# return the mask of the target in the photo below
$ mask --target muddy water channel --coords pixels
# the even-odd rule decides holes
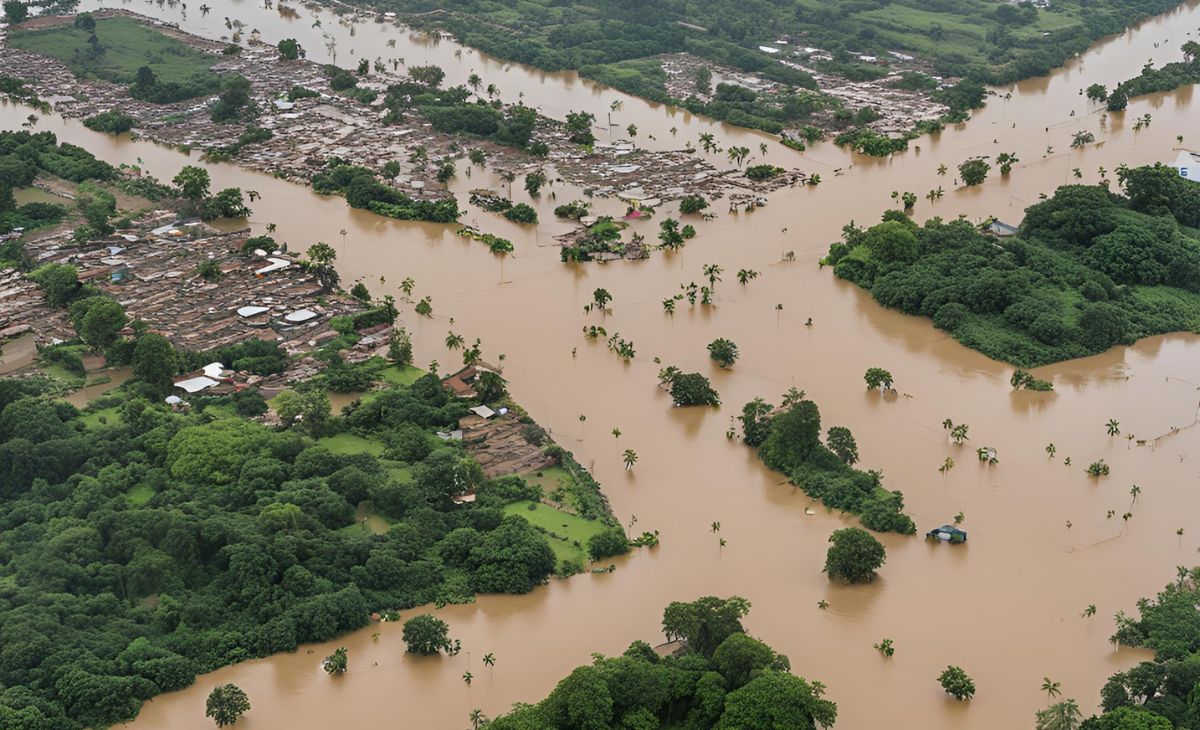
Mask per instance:
[[[995,216],[1016,224],[1025,206],[1082,172],[1085,183],[1099,180],[1098,169],[1173,159],[1176,135],[1200,136],[1192,88],[1137,100],[1105,125],[1078,90],[1095,81],[1113,86],[1146,63],[1177,60],[1188,31],[1200,26],[1200,8],[1192,4],[1103,43],[1051,76],[1004,88],[970,122],[885,161],[853,157],[826,143],[801,156],[771,142],[772,162],[823,174],[822,186],[781,191],[754,214],[720,214],[681,252],[626,264],[564,266],[548,238],[563,229],[544,194],[541,226],[521,228],[473,208],[462,218],[515,241],[517,252],[503,262],[444,226],[406,224],[351,210],[340,200],[224,164],[211,167],[215,185],[258,190],[252,225],[278,224],[277,236],[299,249],[318,239],[336,245],[344,282],[364,279],[376,295],[392,292],[406,275],[416,279],[416,297],[432,295],[434,318],[406,316],[420,362],[458,360],[442,345],[447,329],[482,339],[486,360],[504,353],[511,392],[601,480],[621,521],[661,532],[662,545],[618,561],[616,572],[555,581],[527,596],[483,596],[476,604],[438,610],[465,648],[456,658],[406,657],[398,623],[371,627],[331,643],[226,668],[146,705],[133,729],[207,728],[203,701],[213,685],[235,682],[250,694],[246,728],[356,726],[462,728],[472,707],[494,716],[516,700],[535,701],[592,652],[619,653],[634,638],[655,639],[665,603],[709,594],[746,596],[753,604],[747,628],[790,657],[795,673],[827,683],[842,727],[1010,728],[1028,726],[1045,699],[1038,687],[1047,675],[1090,711],[1106,676],[1146,656],[1109,645],[1113,615],[1174,578],[1176,565],[1195,562],[1200,525],[1197,409],[1200,397],[1200,337],[1165,336],[1036,372],[1056,384],[1054,394],[1012,393],[1009,368],[962,348],[924,321],[881,309],[860,291],[818,268],[816,261],[846,221],[873,222],[891,202],[890,191],[945,189],[944,199],[918,202],[915,216]],[[963,513],[971,542],[958,548],[889,534],[887,563],[870,586],[832,585],[821,572],[828,534],[851,521],[829,513],[760,465],[752,452],[723,435],[742,403],[760,394],[773,400],[794,384],[820,404],[825,425],[848,425],[858,440],[864,468],[883,469],[887,486],[902,490],[921,532]],[[323,29],[345,35],[338,52],[441,64],[453,83],[472,70],[547,110],[588,109],[602,118],[613,100],[625,101],[617,119],[666,141],[676,125],[679,144],[713,128],[725,144],[764,140],[598,88],[576,78],[487,61],[448,42],[424,46],[388,25],[361,24],[355,37],[323,13]],[[207,19],[190,9],[184,29],[220,36],[225,15],[240,18],[270,42],[296,35],[316,59],[325,53],[309,10],[290,22],[248,3],[217,2]],[[187,159],[174,151],[105,137],[50,116],[39,124],[113,162],[142,160],[152,173],[169,179]],[[675,409],[657,387],[655,358],[711,376],[726,405],[712,410]],[[1011,176],[961,192],[935,171],[974,156],[1008,151],[1021,158]],[[633,341],[638,357],[628,365],[579,333],[602,320],[581,310],[601,285],[616,297],[603,326]],[[664,314],[659,303],[713,262],[726,268],[715,305]],[[963,666],[980,687],[971,703],[957,704],[943,695],[934,677],[950,663]],[[861,374],[871,365],[891,369],[901,395],[886,400],[864,390]],[[743,357],[730,372],[716,370],[704,347],[717,336],[736,340]],[[350,671],[342,678],[326,677],[318,661],[338,644],[349,647]],[[946,417],[970,424],[971,441],[959,448],[948,443],[939,423]],[[1111,477],[1090,481],[1082,469],[1101,457],[1112,467]],[[0,109],[5,126],[16,127],[29,112],[11,105]],[[1099,144],[1071,151],[1072,133],[1094,131]],[[980,465],[973,449],[997,447],[999,465]],[[139,4],[135,9],[179,22],[179,11]],[[740,267],[764,272],[746,288],[733,279]],[[898,653],[884,661],[871,644],[892,638]],[[634,471],[624,472],[619,453],[629,447],[640,455]],[[460,192],[488,181],[478,172],[453,184]],[[1110,439],[1103,425],[1118,418],[1123,435]],[[1149,113],[1153,124],[1135,133],[1133,119]],[[959,464],[943,476],[936,469],[948,455]],[[708,525],[720,520],[723,550]],[[1132,508],[1129,488],[1135,482],[1143,491]],[[488,651],[497,657],[492,670],[479,663]],[[575,192],[555,186],[561,203]]]

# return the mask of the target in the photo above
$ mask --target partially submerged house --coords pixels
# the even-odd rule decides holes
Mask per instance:
[[[477,395],[474,385],[481,374],[485,372],[499,373],[499,369],[485,363],[477,363],[471,365],[467,365],[457,372],[442,379],[441,384],[452,391],[458,398],[473,398]]]
[[[944,525],[928,532],[925,537],[955,544],[964,543],[967,539],[967,533],[964,531],[952,525]]]
[[[1193,181],[1200,182],[1200,152],[1194,152],[1187,150],[1180,150],[1176,160],[1170,165],[1176,169],[1181,177],[1187,178]]]

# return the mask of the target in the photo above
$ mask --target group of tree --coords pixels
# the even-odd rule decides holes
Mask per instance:
[[[680,642],[680,651],[662,657],[645,641],[634,641],[620,657],[596,656],[591,664],[580,666],[566,676],[544,700],[532,705],[523,705],[489,722],[489,730],[540,730],[547,727],[568,730],[677,727],[740,730],[748,728],[787,728],[791,730],[812,730],[833,726],[838,711],[834,703],[823,698],[824,685],[791,674],[789,658],[745,633],[741,620],[750,608],[746,599],[706,596],[691,602],[674,602],[664,610],[662,626],[667,639]]]
[[[832,245],[825,263],[832,264],[836,275],[864,287],[880,304],[933,319],[933,324],[972,349],[1023,368],[1089,355],[1146,336],[1181,330],[1194,331],[1200,324],[1200,238],[1194,230],[1200,223],[1200,186],[1179,176],[1172,167],[1156,166],[1117,170],[1123,196],[1102,186],[1064,185],[1051,198],[1028,208],[1018,236],[995,240],[965,221],[933,218],[920,227],[898,210],[885,212],[883,222],[866,229],[850,226],[843,228],[843,241]]]
[[[835,426],[828,429],[824,445],[821,441],[821,419],[818,406],[801,392],[793,389],[784,396],[781,406],[776,407],[759,398],[746,403],[739,419],[745,444],[758,448],[758,455],[768,467],[785,474],[808,495],[820,500],[829,507],[860,515],[862,524],[871,530],[915,534],[915,524],[903,511],[903,495],[898,491],[888,491],[882,485],[881,475],[874,471],[863,471],[853,468],[859,457],[857,445],[849,429]]]
[[[455,221],[460,214],[456,198],[452,196],[437,200],[413,199],[395,188],[380,182],[375,173],[369,169],[350,165],[337,158],[331,158],[325,168],[313,174],[311,181],[314,191],[323,194],[343,194],[351,207],[366,209],[377,214],[403,220],[416,220],[446,223]]]
[[[38,202],[17,205],[13,191],[31,186],[38,174],[47,174],[77,183],[106,183],[117,179],[117,170],[80,147],[66,143],[59,144],[52,132],[0,131],[0,233],[6,233],[17,227],[30,229],[58,223],[68,214],[67,207],[58,204]],[[97,216],[107,224],[108,213],[115,211],[115,206],[109,206],[110,195],[91,187],[84,189],[77,206],[88,222],[99,222]],[[20,257],[11,252],[0,254],[0,259],[16,264]]]
[[[543,153],[542,147],[532,139],[539,120],[536,110],[521,104],[505,106],[497,99],[486,99],[462,85],[445,89],[440,87],[445,73],[436,66],[410,67],[408,80],[390,85],[384,97],[385,122],[399,123],[415,112],[429,121],[435,129],[449,133],[461,133],[489,140],[499,144],[525,149],[535,153]]]
[[[54,398],[47,379],[0,379],[0,621],[4,661],[0,663],[0,727],[20,729],[104,727],[131,719],[146,698],[188,686],[197,674],[252,657],[293,650],[301,643],[325,641],[366,624],[372,611],[395,610],[438,601],[461,602],[477,592],[526,593],[548,579],[557,566],[546,537],[521,516],[504,514],[505,503],[540,498],[540,488],[515,476],[488,479],[461,447],[439,440],[432,431],[453,428],[469,404],[450,395],[432,373],[333,415],[323,392],[302,386],[299,407],[313,419],[287,419],[276,429],[234,416],[215,417],[199,398],[188,412],[175,412],[161,402],[174,374],[208,356],[269,372],[284,362],[274,343],[193,354],[179,352],[163,337],[135,326],[140,336],[112,340],[127,318],[111,298],[68,295],[64,303],[86,342],[100,349],[131,351],[135,378],[121,392],[92,404],[108,415],[88,421],[75,407]],[[345,432],[382,444],[383,454],[333,452],[314,438]],[[355,509],[364,503],[392,524],[382,535],[356,523]],[[242,699],[229,693],[208,709],[214,718],[237,718]],[[458,505],[452,498],[471,489],[475,502]]]
[[[202,220],[211,220],[221,218],[244,218],[249,216],[250,210],[245,203],[242,190],[238,188],[225,188],[215,194],[210,193],[211,178],[207,168],[188,165],[182,168],[173,179],[179,198],[185,203],[184,212],[199,216]]]

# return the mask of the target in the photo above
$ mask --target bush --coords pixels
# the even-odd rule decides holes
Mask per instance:
[[[588,553],[592,560],[599,560],[627,553],[630,549],[628,540],[621,526],[613,525],[591,536],[588,540],[587,545]]]
[[[136,123],[135,118],[118,110],[109,110],[86,118],[83,123],[87,127],[95,131],[112,134],[120,134],[130,131]]]
[[[950,665],[939,676],[939,682],[945,692],[960,701],[971,699],[975,692],[975,684],[962,668]]]

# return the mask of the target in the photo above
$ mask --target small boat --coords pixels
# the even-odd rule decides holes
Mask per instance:
[[[955,544],[964,543],[967,539],[967,534],[966,532],[951,525],[944,525],[928,532],[925,537]]]

